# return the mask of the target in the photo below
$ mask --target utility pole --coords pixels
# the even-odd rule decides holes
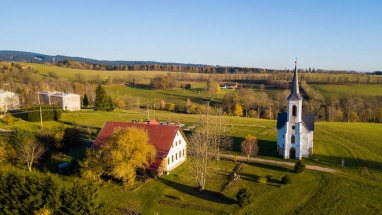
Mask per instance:
[[[40,105],[40,121],[41,131],[41,135],[43,133],[43,129],[42,116],[42,110]]]
[[[148,114],[148,118],[146,119],[150,120],[150,116],[149,118],[150,114],[149,109],[149,102],[147,100],[147,106]]]

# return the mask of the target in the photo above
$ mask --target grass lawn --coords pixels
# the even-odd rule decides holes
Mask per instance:
[[[186,163],[162,178],[143,183],[134,191],[126,189],[117,184],[104,182],[100,183],[101,197],[109,210],[117,214],[116,208],[123,208],[136,209],[143,214],[212,214],[187,208],[190,205],[206,208],[226,214],[291,214],[295,213],[304,214],[357,214],[361,213],[370,214],[381,214],[382,190],[382,146],[380,142],[381,138],[382,124],[366,123],[339,123],[317,122],[315,128],[313,157],[303,160],[308,164],[333,168],[341,172],[337,174],[324,173],[308,170],[301,174],[291,174],[293,183],[287,186],[281,185],[280,179],[285,173],[293,171],[290,167],[257,163],[253,164],[246,164],[241,172],[242,178],[223,196],[216,195],[228,182],[232,171],[236,166],[235,162],[223,160],[216,162],[205,187],[208,192],[200,193],[195,188],[195,183],[190,172],[190,166]],[[240,155],[239,145],[248,133],[256,136],[259,141],[260,150],[258,157],[293,162],[295,161],[281,159],[276,153],[276,121],[272,120],[232,117],[225,117],[227,127],[232,128],[231,133],[234,141],[233,150],[228,153]],[[44,122],[44,129],[62,124],[69,126],[76,124],[95,127],[98,131],[106,121],[122,121],[129,122],[134,119],[144,119],[148,116],[146,112],[116,110],[112,112],[89,111],[69,112],[64,112],[60,122]],[[161,111],[149,114],[152,118],[156,117],[160,121],[165,121],[168,117],[172,122],[177,119],[187,127],[198,121],[199,115],[177,114]],[[242,209],[236,204],[235,195],[240,187],[246,187],[252,191],[254,196],[254,203],[249,207]],[[39,130],[39,122],[31,123],[20,121],[10,125],[0,125],[6,129],[21,128],[29,130]],[[72,157],[82,158],[84,148],[80,148],[67,155],[68,163]],[[267,184],[257,183],[257,178],[271,176]],[[178,204],[186,208],[182,208],[162,203],[170,201],[174,204]],[[73,178],[64,176],[62,177],[68,184]],[[341,167],[341,158],[345,158],[345,168]]]

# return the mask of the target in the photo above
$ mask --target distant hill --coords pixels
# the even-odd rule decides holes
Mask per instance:
[[[55,62],[62,60],[72,60],[85,63],[92,64],[105,64],[114,66],[125,65],[137,65],[150,64],[165,65],[182,66],[186,66],[203,67],[208,65],[200,64],[174,63],[168,62],[143,61],[115,61],[97,60],[88,58],[76,57],[72,57],[60,55],[54,56],[46,55],[37,53],[18,51],[0,50],[0,61],[9,61],[22,62],[45,63],[52,63],[54,58]]]

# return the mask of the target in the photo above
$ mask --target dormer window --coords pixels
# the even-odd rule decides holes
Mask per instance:
[[[297,106],[295,105],[293,105],[292,110],[292,116],[297,116]]]

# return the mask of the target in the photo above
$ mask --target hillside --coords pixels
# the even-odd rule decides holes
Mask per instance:
[[[20,62],[43,63],[52,63],[53,61],[57,62],[63,60],[72,60],[84,63],[95,64],[105,64],[114,66],[123,65],[133,65],[152,64],[163,65],[184,66],[191,66],[198,67],[206,65],[198,64],[178,63],[166,62],[144,61],[116,61],[98,60],[87,58],[78,57],[74,57],[59,55],[53,56],[36,53],[20,51],[16,51],[0,50],[0,61],[4,61],[7,62],[11,61]]]

